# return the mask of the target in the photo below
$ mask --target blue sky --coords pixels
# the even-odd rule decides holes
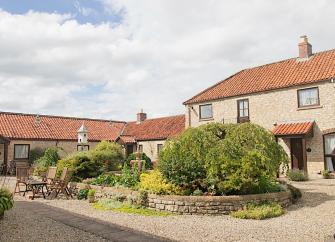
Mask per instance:
[[[78,22],[83,24],[87,23],[98,24],[104,22],[121,22],[121,15],[117,14],[111,12],[106,10],[106,7],[101,0],[0,0],[0,8],[11,13],[18,14],[23,14],[31,10],[41,12],[67,14],[71,14]]]

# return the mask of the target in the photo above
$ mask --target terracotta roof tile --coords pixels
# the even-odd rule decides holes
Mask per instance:
[[[179,134],[185,129],[185,115],[180,115],[176,116],[164,117],[162,118],[148,119],[139,124],[135,122],[129,122],[126,126],[122,135],[126,135],[135,137],[137,141],[138,140],[157,140],[164,139],[177,136]]]
[[[40,115],[39,118],[39,122],[37,122],[36,115],[32,114],[24,114],[0,112],[0,135],[8,138],[17,139],[38,139],[61,140],[77,140],[77,131],[83,122],[87,128],[89,133],[88,136],[90,141],[111,140],[115,141],[120,134],[126,123],[124,122],[104,120],[75,118],[54,116]]]
[[[300,85],[313,83],[330,79],[335,77],[335,49],[314,54],[310,59],[304,61],[300,61],[296,58],[289,59],[282,61],[253,68],[243,70],[205,90],[183,103],[186,104],[196,103],[236,96],[283,88]]]
[[[312,131],[314,122],[304,122],[300,123],[288,123],[280,124],[276,126],[272,129],[273,134],[278,136],[291,135],[303,135],[307,134]]]

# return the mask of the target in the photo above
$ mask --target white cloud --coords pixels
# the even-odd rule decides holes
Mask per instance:
[[[106,23],[98,25],[80,24],[69,15],[29,12],[23,15],[16,15],[0,11],[0,110],[59,114],[132,120],[141,107],[151,116],[169,115],[184,112],[182,102],[209,86],[243,68],[291,57],[297,56],[297,44],[299,35],[308,34],[316,51],[334,48],[335,33],[330,31],[335,20],[332,10],[335,6],[335,2],[329,0],[279,1],[254,0],[250,1],[179,1],[147,0],[140,1],[120,0],[102,0],[108,13],[123,13],[123,20],[120,24]],[[98,93],[85,91],[92,86],[99,86]]]

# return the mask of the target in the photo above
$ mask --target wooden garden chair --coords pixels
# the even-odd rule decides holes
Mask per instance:
[[[24,192],[23,195],[24,196],[26,195],[24,194],[28,191],[27,182],[29,179],[29,174],[30,168],[28,167],[16,167],[16,184],[14,192],[14,194],[17,193],[21,194],[21,192]],[[25,190],[24,191],[21,191],[20,186],[20,185],[24,185],[25,186]]]
[[[55,183],[56,179],[57,167],[50,166],[49,165],[48,170],[44,179],[43,180],[49,184],[47,185],[51,185]]]
[[[70,196],[72,199],[72,195],[68,187],[68,186],[73,174],[73,171],[65,167],[62,172],[60,179],[50,186],[49,187],[49,198],[56,198],[59,194],[63,193],[68,200]]]

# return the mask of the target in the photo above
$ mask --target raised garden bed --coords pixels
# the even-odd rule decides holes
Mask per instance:
[[[230,196],[188,196],[160,195],[148,194],[148,202],[147,206],[152,209],[160,211],[166,211],[174,213],[183,214],[215,215],[229,214],[230,212],[239,210],[245,207],[250,203],[275,202],[279,204],[283,207],[289,206],[292,202],[292,196],[290,191],[285,191],[281,192],[248,195]],[[113,187],[105,187],[90,185],[91,188],[96,190],[96,199],[111,199],[117,197],[127,199],[128,196],[137,196],[139,193],[130,189]],[[77,187],[80,188],[87,187],[87,184],[78,184]]]

